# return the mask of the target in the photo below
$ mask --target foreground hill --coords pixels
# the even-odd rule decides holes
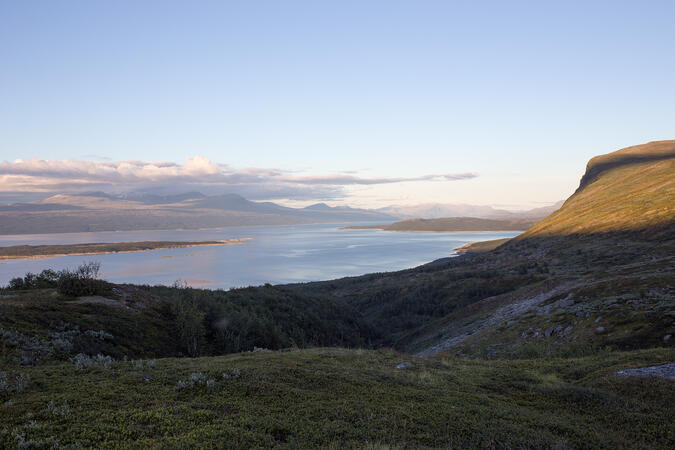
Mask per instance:
[[[675,358],[673,350],[649,350],[567,360],[493,361],[447,358],[419,359],[390,352],[317,348],[276,352],[253,352],[220,357],[101,362],[86,366],[69,363],[19,370],[27,381],[22,392],[0,392],[0,445],[4,448],[52,447],[213,448],[492,448],[672,448],[675,413],[672,380],[616,377],[615,371],[635,366],[661,364]]]

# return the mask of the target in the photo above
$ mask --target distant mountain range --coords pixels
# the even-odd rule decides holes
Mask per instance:
[[[490,206],[463,204],[448,204],[434,203],[405,206],[390,206],[377,209],[376,211],[400,218],[418,218],[429,219],[455,217],[470,217],[488,219],[542,219],[561,207],[564,201],[560,201],[552,205],[523,211],[510,211],[502,209],[497,209]]]
[[[496,219],[541,219],[560,205],[516,213],[484,206],[429,204],[417,206],[392,206],[376,210],[360,209],[343,206],[332,207],[324,203],[318,203],[302,208],[290,208],[270,202],[254,202],[236,194],[207,196],[199,192],[189,192],[173,195],[161,195],[144,192],[132,192],[124,194],[111,194],[103,192],[89,192],[78,194],[57,194],[40,201],[0,205],[0,234],[24,234],[69,232],[212,228],[230,226],[259,225],[281,225],[323,223],[390,223],[401,218],[469,217]]]
[[[160,195],[144,193],[134,193],[115,195],[102,192],[91,192],[74,195],[55,195],[41,201],[0,206],[0,234],[17,234],[104,231],[210,228],[247,225],[289,225],[294,224],[393,221],[395,217],[382,212],[344,207],[332,207],[322,203],[303,208],[289,208],[270,202],[254,202],[235,194],[206,196],[198,192],[191,192],[175,195]]]

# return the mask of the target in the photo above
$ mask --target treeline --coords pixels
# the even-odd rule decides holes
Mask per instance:
[[[502,270],[481,267],[480,263],[473,266],[453,258],[446,263],[437,263],[393,273],[374,274],[329,281],[296,285],[292,288],[303,295],[323,295],[333,298],[339,298],[361,314],[363,319],[373,331],[369,337],[374,344],[396,347],[401,337],[406,336],[409,332],[447,315],[454,311],[488,297],[503,294],[542,280],[546,277],[548,267],[536,263],[516,264]]]
[[[342,302],[323,296],[308,296],[283,287],[267,285],[261,287],[212,291],[179,286],[170,287],[156,286],[146,288],[155,296],[167,299],[175,330],[181,344],[181,351],[190,356],[220,354],[260,349],[278,349],[296,346],[301,347],[324,346],[357,347],[368,346],[372,332],[356,310]]]

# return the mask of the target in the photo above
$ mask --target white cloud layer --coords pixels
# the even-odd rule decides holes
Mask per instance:
[[[299,176],[290,171],[265,168],[235,169],[227,165],[215,163],[201,156],[187,158],[183,164],[171,162],[58,160],[18,159],[12,162],[4,161],[0,164],[0,194],[4,192],[44,192],[75,193],[94,190],[114,191],[149,190],[168,192],[172,191],[199,190],[205,193],[235,192],[253,199],[274,199],[316,200],[339,199],[345,196],[344,187],[356,185],[376,185],[409,182],[461,180],[477,177],[472,173],[448,174],[432,174],[413,177],[369,178],[346,173],[311,176]]]

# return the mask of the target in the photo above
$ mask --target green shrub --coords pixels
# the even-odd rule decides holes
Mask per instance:
[[[181,291],[172,303],[171,308],[174,318],[180,342],[183,349],[189,356],[194,357],[199,355],[200,347],[206,332],[204,325],[205,312],[201,311],[193,298],[189,296],[187,291]]]

